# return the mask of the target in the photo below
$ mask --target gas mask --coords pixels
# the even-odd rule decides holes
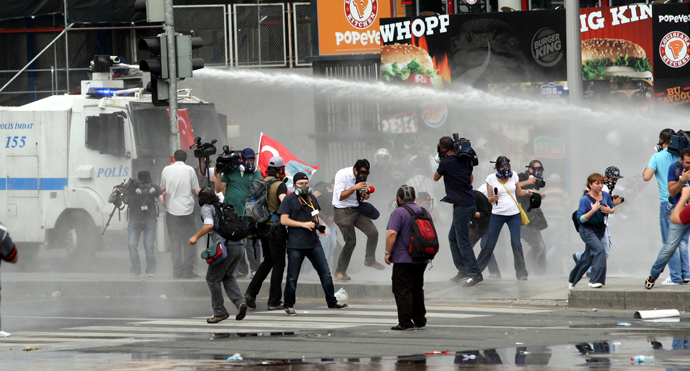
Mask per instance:
[[[534,185],[535,189],[539,189],[545,187],[545,182],[543,178],[544,167],[536,167],[536,168],[532,168],[531,167],[532,171],[531,177],[532,176],[538,179],[538,180]]]
[[[603,183],[606,185],[609,190],[609,193],[613,191],[615,187],[617,182],[610,179],[604,179]]]
[[[251,173],[255,172],[256,169],[254,159],[248,159],[243,162],[244,173],[245,172]],[[248,161],[251,160],[253,161]]]
[[[300,187],[295,189],[295,195],[300,196],[305,196],[311,194],[312,192],[311,188],[307,185],[304,185]]]
[[[154,187],[152,185],[148,184],[146,185],[140,185],[135,191],[135,192],[137,195],[149,194],[154,194],[156,191]]]
[[[502,179],[503,178],[510,178],[512,173],[511,167],[509,163],[503,163],[497,166],[497,177]]]

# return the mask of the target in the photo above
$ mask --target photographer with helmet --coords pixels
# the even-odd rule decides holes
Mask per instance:
[[[143,170],[138,172],[138,179],[128,191],[124,198],[124,202],[128,205],[128,249],[131,262],[130,277],[135,277],[141,275],[141,265],[138,250],[139,239],[142,234],[146,260],[146,273],[148,277],[154,277],[156,273],[156,260],[154,246],[156,235],[156,225],[158,214],[158,208],[155,201],[158,197],[162,203],[163,190],[157,185],[152,182],[151,176],[149,171]]]
[[[537,205],[541,205],[541,200],[546,196],[542,194],[535,194],[532,196],[518,196],[517,198],[531,222],[527,225],[522,226],[521,231],[521,239],[525,240],[531,249],[527,256],[534,273],[541,275],[545,274],[546,268],[546,247],[540,231],[547,228],[548,224],[542,211]],[[544,168],[541,162],[535,159],[530,162],[526,171],[518,174],[519,185],[525,190],[538,190],[545,187],[546,184],[543,177],[544,172]]]
[[[461,257],[464,272],[467,276],[463,286],[473,286],[484,280],[470,243],[469,232],[471,221],[476,211],[476,200],[472,188],[473,174],[473,163],[471,158],[466,156],[457,156],[455,142],[450,136],[445,136],[439,139],[437,147],[439,165],[434,175],[434,181],[438,181],[443,178],[446,192],[446,196],[442,198],[440,202],[446,202],[453,205],[453,217],[449,237],[450,248],[453,255]]]
[[[492,255],[502,228],[505,223],[509,226],[511,245],[514,257],[514,264],[517,279],[521,281],[527,280],[528,274],[526,269],[523,251],[521,243],[521,213],[516,198],[518,196],[531,196],[535,190],[523,190],[519,183],[517,174],[511,170],[510,160],[505,156],[499,156],[495,162],[496,173],[488,176],[486,182],[489,202],[495,203],[492,209],[492,214],[490,219],[487,244],[483,246],[477,260],[480,270],[485,269]]]
[[[250,185],[253,180],[260,179],[260,171],[256,171],[255,160],[255,152],[250,148],[246,148],[241,152],[230,149],[224,148],[224,154],[218,157],[216,168],[215,192],[222,192],[225,196],[223,202],[232,205],[239,217],[244,217],[245,202],[250,192]],[[254,250],[254,244],[248,239],[244,239],[244,247],[249,264],[248,266],[243,256],[238,267],[237,277],[241,278],[250,274],[249,270],[255,273],[261,263],[257,253]]]

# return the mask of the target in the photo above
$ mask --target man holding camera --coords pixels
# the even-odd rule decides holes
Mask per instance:
[[[667,150],[671,141],[671,137],[675,134],[674,130],[668,128],[661,131],[659,135],[659,141],[656,147],[657,153],[653,154],[648,164],[643,173],[643,180],[648,181],[655,177],[658,183],[659,190],[660,208],[659,219],[663,245],[662,250],[664,250],[669,243],[670,224],[670,215],[672,211],[672,204],[669,200],[670,196],[668,186],[669,168],[680,158]],[[684,281],[683,271],[681,265],[681,254],[686,251],[684,259],[687,265],[688,256],[687,253],[687,239],[684,239],[680,242],[681,250],[674,252],[669,262],[670,280],[666,280],[670,283],[676,283]]]
[[[155,201],[157,197],[162,201],[163,190],[157,185],[152,182],[151,176],[149,171],[143,170],[138,173],[138,178],[133,187],[129,187],[129,192],[124,196],[124,201],[128,206],[128,215],[129,219],[128,228],[128,248],[131,262],[130,277],[135,277],[141,275],[141,265],[138,250],[139,240],[142,234],[146,260],[146,273],[148,277],[154,277],[156,273],[156,261],[154,247],[156,235],[156,223],[158,215],[157,205]]]
[[[645,282],[645,288],[650,289],[654,286],[656,280],[677,250],[680,245],[680,254],[681,276],[678,280],[671,271],[671,282],[674,284],[690,283],[690,269],[688,261],[687,242],[690,235],[690,225],[685,225],[671,224],[669,227],[668,238],[667,242],[660,252],[651,270],[650,275]],[[668,172],[668,192],[674,205],[680,201],[681,191],[685,186],[690,185],[690,147],[681,150],[680,160],[669,167]]]
[[[187,154],[182,149],[174,152],[174,163],[164,167],[161,177],[161,187],[165,190],[161,201],[166,208],[166,224],[171,245],[170,247],[173,266],[173,278],[195,278],[199,277],[194,271],[197,260],[196,248],[187,244],[189,237],[195,234],[196,222],[194,215],[194,206],[196,202],[196,196],[200,190],[198,179],[195,170],[190,166],[186,164]]]
[[[260,172],[256,172],[255,159],[255,152],[250,148],[245,148],[241,154],[237,152],[233,155],[238,156],[234,161],[230,161],[226,168],[223,166],[216,166],[216,174],[215,191],[224,193],[225,197],[223,202],[232,205],[238,216],[244,217],[244,210],[247,198],[250,192],[250,185],[253,180],[260,179]],[[249,269],[253,272],[257,270],[260,264],[260,260],[254,250],[253,245],[248,238],[244,242],[244,247],[249,264],[249,268],[244,258],[243,256],[238,267],[238,278],[244,277],[249,274]]]
[[[524,210],[526,211],[530,221],[528,225],[521,227],[521,238],[527,242],[531,249],[527,256],[532,266],[532,270],[537,274],[544,275],[546,270],[546,247],[540,231],[546,229],[548,225],[544,215],[540,208],[531,208],[532,197],[544,197],[544,195],[527,196],[518,196],[517,198]],[[520,187],[524,190],[534,189],[536,191],[546,186],[543,177],[544,168],[540,161],[535,159],[530,162],[525,172],[518,174],[519,183]]]
[[[434,175],[434,180],[438,181],[443,178],[446,192],[446,196],[440,200],[453,205],[453,217],[452,224],[449,234],[449,240],[451,251],[455,251],[453,255],[461,257],[464,272],[467,276],[462,286],[469,287],[483,281],[483,277],[470,243],[469,234],[470,223],[476,212],[476,200],[472,189],[473,174],[473,164],[470,158],[456,156],[454,140],[450,137],[444,135],[439,141],[437,148],[440,161],[438,168]]]
[[[341,231],[345,244],[338,260],[334,277],[339,280],[348,280],[352,278],[346,274],[356,243],[355,227],[363,232],[367,237],[365,260],[364,265],[379,270],[386,268],[375,260],[375,253],[379,234],[371,218],[360,213],[359,206],[361,201],[369,199],[370,195],[367,191],[367,179],[371,164],[365,159],[356,160],[354,167],[349,167],[339,170],[336,174],[334,182],[334,189],[332,203],[334,207],[334,221]]]
[[[305,257],[309,259],[319,276],[325,295],[328,307],[332,309],[346,309],[348,304],[339,304],[334,295],[335,291],[328,264],[317,233],[323,234],[326,228],[322,223],[319,215],[320,207],[309,186],[309,180],[306,174],[298,171],[293,177],[294,193],[285,197],[280,205],[278,212],[281,224],[288,227],[288,240],[287,245],[288,265],[286,283],[284,294],[284,308],[287,316],[296,316],[297,314],[294,308],[297,282],[301,266]]]

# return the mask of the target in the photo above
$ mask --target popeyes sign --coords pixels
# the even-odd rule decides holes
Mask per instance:
[[[381,42],[379,27],[379,18],[391,16],[390,0],[318,0],[317,6],[318,12],[319,48],[319,55],[370,53],[379,53]]]

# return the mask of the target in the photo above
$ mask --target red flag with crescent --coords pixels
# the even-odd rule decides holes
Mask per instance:
[[[194,144],[194,135],[191,123],[190,122],[187,111],[186,109],[178,109],[178,128],[180,139],[180,148],[184,150],[188,150],[190,146]],[[169,116],[170,112],[171,111],[167,110]]]
[[[258,160],[258,168],[261,170],[262,176],[266,176],[266,172],[270,159],[275,156],[280,156],[284,162],[288,178],[292,178],[292,175],[300,171],[306,173],[310,179],[314,172],[318,169],[319,165],[308,165],[295,156],[281,144],[277,141],[261,133]]]

